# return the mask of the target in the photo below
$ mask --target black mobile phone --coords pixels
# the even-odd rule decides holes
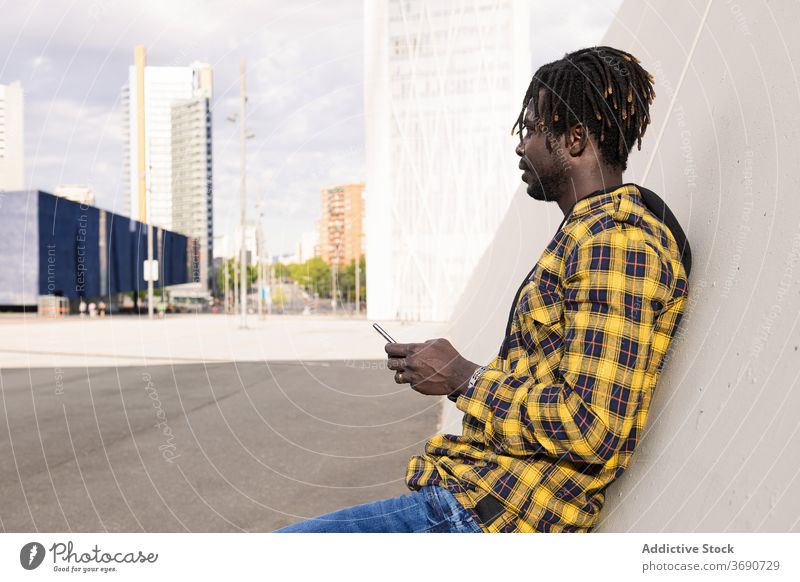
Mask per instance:
[[[397,343],[383,328],[376,323],[373,323],[373,328],[385,338],[388,342],[393,343]]]

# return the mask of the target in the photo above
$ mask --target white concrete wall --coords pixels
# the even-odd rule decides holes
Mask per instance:
[[[476,262],[492,239],[495,228],[505,214],[518,176],[510,131],[527,84],[530,66],[529,3],[525,0],[412,0],[366,0],[365,5],[365,117],[367,162],[365,232],[369,318],[447,322]]]
[[[792,28],[800,17],[800,4],[789,0],[754,3],[714,1],[670,116],[666,115],[708,0],[626,1],[604,43],[632,51],[656,78],[657,96],[642,151],[633,154],[626,180],[641,182],[663,196],[683,225],[692,246],[694,258],[688,310],[672,346],[652,404],[648,424],[628,472],[609,489],[599,531],[800,531],[800,465],[796,462],[800,441],[798,376],[800,372],[800,284],[800,189],[796,160],[800,143],[800,82],[792,56],[800,55],[800,40]],[[488,362],[500,345],[510,302],[520,281],[538,257],[558,223],[560,212],[530,199],[520,189],[498,235],[476,270],[447,333],[458,348],[475,361]],[[449,432],[460,432],[460,413],[448,402],[443,427]],[[646,181],[643,175],[662,126],[665,130]]]

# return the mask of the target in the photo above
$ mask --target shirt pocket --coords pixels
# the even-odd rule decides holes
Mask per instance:
[[[539,370],[540,365],[546,361],[548,370],[559,361],[563,341],[564,315],[563,297],[559,285],[543,277],[529,282],[524,289],[519,301],[515,326],[518,335],[519,343],[527,354],[528,365],[532,370],[547,374],[547,370]]]
[[[521,295],[517,310],[519,328],[524,331],[528,327],[537,326],[551,328],[561,323],[563,316],[563,296],[560,288],[560,284],[553,281],[549,281],[545,278],[538,278],[531,281],[525,286]]]

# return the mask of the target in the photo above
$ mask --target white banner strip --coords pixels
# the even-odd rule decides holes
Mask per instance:
[[[128,580],[279,580],[430,580],[435,576],[474,581],[488,575],[501,579],[622,581],[635,580],[754,580],[765,581],[800,580],[798,551],[800,534],[565,534],[561,535],[509,534],[482,535],[332,534],[90,534],[0,534],[0,580],[98,579],[119,581]]]

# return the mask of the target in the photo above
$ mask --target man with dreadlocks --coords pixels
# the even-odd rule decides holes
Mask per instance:
[[[465,360],[446,339],[441,338],[418,344],[387,343],[386,350],[396,380],[425,395],[447,395],[464,414],[462,435],[439,434],[426,441],[425,454],[411,457],[405,479],[412,494],[351,507],[278,530],[284,531],[589,532],[597,525],[607,487],[626,470],[646,421],[651,399],[671,340],[685,311],[692,257],[686,237],[671,211],[654,192],[621,179],[631,148],[639,147],[650,120],[649,107],[654,97],[653,78],[631,54],[611,47],[594,47],[573,52],[536,70],[514,127],[521,137],[516,148],[528,193],[533,199],[556,202],[565,215],[556,233],[515,295],[499,354],[485,367]]]

